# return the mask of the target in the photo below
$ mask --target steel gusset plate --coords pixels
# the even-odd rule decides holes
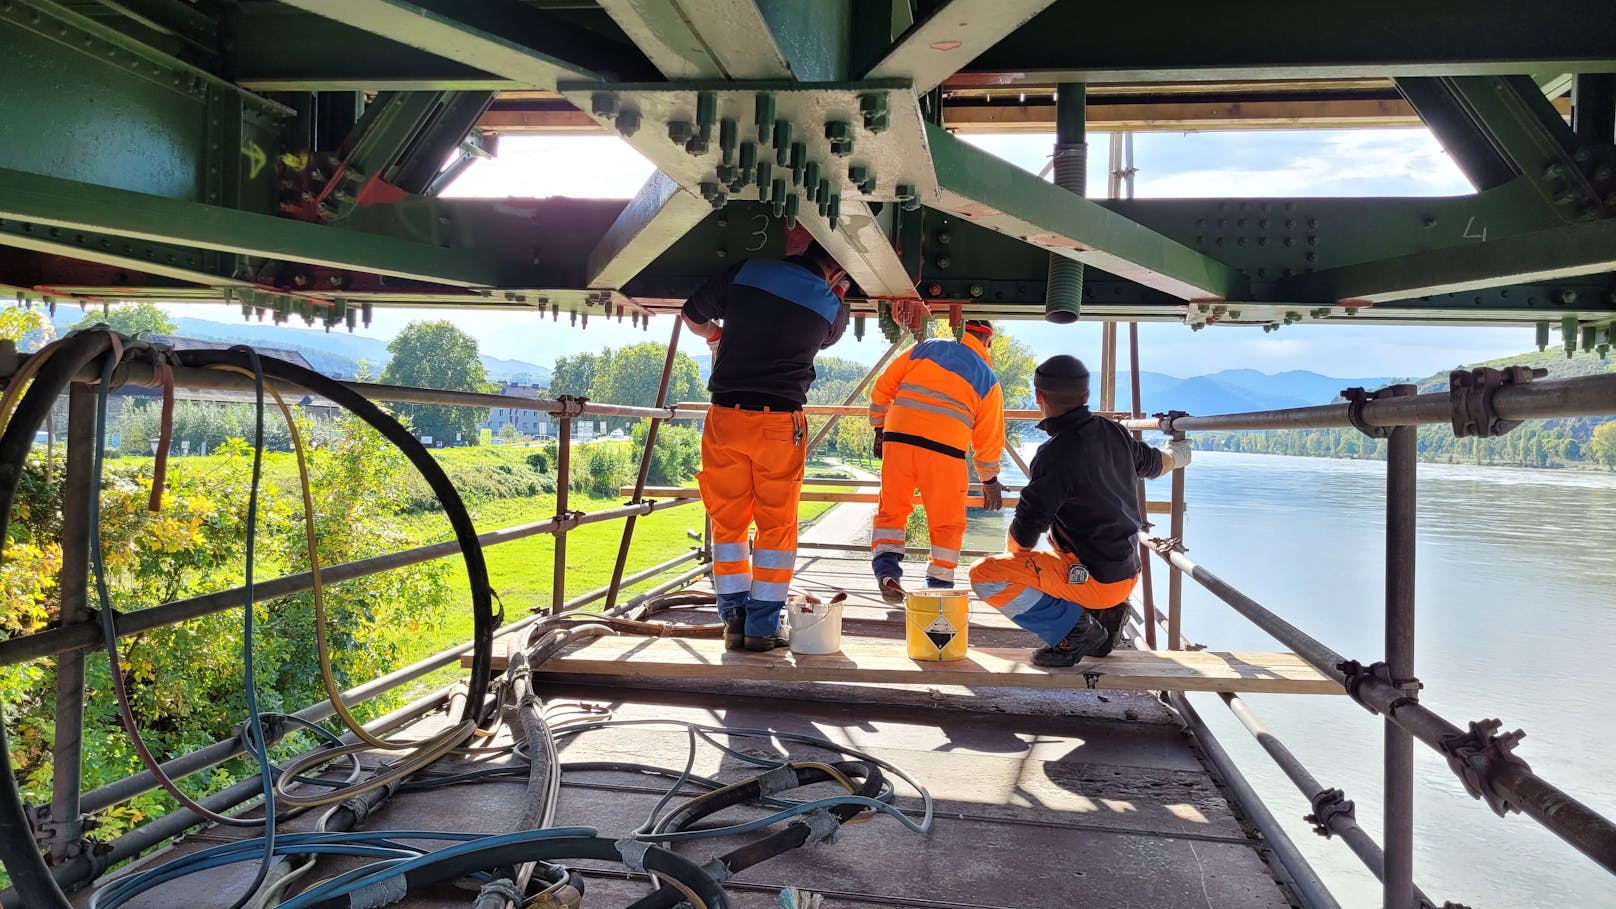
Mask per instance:
[[[853,200],[899,202],[898,186],[903,185],[922,203],[938,198],[935,172],[918,103],[907,79],[887,79],[856,82],[807,84],[789,81],[685,82],[671,89],[667,84],[562,83],[561,94],[609,130],[617,132],[682,187],[702,197],[702,183],[716,186],[730,199],[769,201],[769,194],[760,194],[756,175],[742,188],[730,190],[731,179],[720,178],[720,167],[726,165],[722,121],[734,122],[737,142],[726,163],[739,167],[742,143],[753,143],[757,162],[769,164],[770,181],[784,179],[787,192],[798,194],[803,213],[816,208],[810,198],[819,187],[806,185],[807,164],[844,204]],[[760,142],[759,102],[764,95],[772,100],[772,123],[789,123],[789,137],[771,127]],[[699,137],[705,120],[709,125],[705,150],[684,140],[684,129]],[[712,97],[712,118],[698,118],[698,96]],[[843,128],[852,150],[834,149],[831,134]],[[792,146],[800,143],[803,166],[795,174],[791,165]],[[776,137],[785,139],[786,165],[782,165]],[[854,178],[855,168],[860,171],[866,190]],[[873,101],[881,113],[868,118]]]

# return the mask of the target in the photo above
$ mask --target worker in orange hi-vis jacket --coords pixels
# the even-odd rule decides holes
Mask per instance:
[[[798,510],[807,450],[807,424],[802,410],[815,375],[814,357],[842,337],[849,317],[842,299],[849,285],[843,267],[815,242],[802,253],[783,260],[754,258],[731,267],[696,290],[682,308],[682,317],[693,333],[707,340],[714,356],[708,385],[712,402],[702,433],[702,470],[696,475],[703,502],[712,520],[713,577],[727,650],[769,651],[785,643],[777,636],[796,557]],[[749,545],[748,533],[755,521],[756,539]]]
[[[872,534],[872,565],[882,597],[888,603],[903,603],[905,595],[901,582],[906,526],[917,489],[927,517],[930,551],[926,587],[952,588],[966,524],[966,503],[968,488],[967,447],[983,487],[984,506],[997,511],[1003,503],[998,476],[1005,438],[1002,391],[991,364],[992,325],[982,320],[966,321],[962,340],[936,339],[922,341],[898,356],[876,380],[868,413],[875,430],[875,453],[882,461],[880,496]]]

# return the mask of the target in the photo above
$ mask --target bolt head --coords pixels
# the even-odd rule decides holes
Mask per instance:
[[[625,137],[632,137],[639,129],[641,125],[641,118],[639,112],[633,109],[625,109],[616,116],[615,126],[618,132]]]
[[[693,129],[690,123],[683,121],[670,121],[668,125],[668,136],[671,142],[682,145],[687,143],[693,134]]]

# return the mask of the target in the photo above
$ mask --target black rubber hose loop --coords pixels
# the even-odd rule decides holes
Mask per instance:
[[[324,375],[286,361],[265,357],[261,359],[266,376],[303,387],[342,406],[363,420],[401,451],[422,476],[442,504],[461,549],[470,584],[474,617],[474,651],[463,719],[476,722],[481,716],[491,674],[493,639],[499,621],[493,609],[491,588],[484,554],[474,525],[455,487],[431,453],[393,417],[365,397]],[[182,366],[200,368],[216,365],[227,365],[251,368],[244,353],[228,350],[176,350],[176,357]]]

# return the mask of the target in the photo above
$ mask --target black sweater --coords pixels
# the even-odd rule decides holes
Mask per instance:
[[[1139,441],[1114,421],[1094,416],[1086,405],[1040,422],[1039,427],[1051,436],[1037,451],[1029,467],[1031,476],[1019,499],[1009,534],[1018,544],[1031,549],[1046,530],[1050,530],[1057,547],[1078,557],[1096,581],[1107,583],[1126,580],[1140,571],[1136,534],[1142,528],[1136,494],[1136,479],[1159,476],[1163,465],[1161,453]]]

